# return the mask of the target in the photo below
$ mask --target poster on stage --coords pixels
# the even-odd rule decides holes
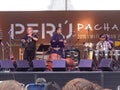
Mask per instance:
[[[56,27],[62,27],[64,36],[68,41],[71,40],[73,46],[79,48],[81,51],[83,48],[83,43],[86,42],[90,42],[94,44],[95,46],[99,39],[99,35],[103,33],[106,34],[108,34],[116,41],[120,40],[120,26],[119,22],[120,11],[25,11],[8,11],[2,12],[4,11],[0,12],[0,41],[4,44],[0,45],[0,59],[2,59],[3,53],[6,60],[9,56],[10,55],[9,52],[10,46],[15,57],[15,59],[19,59],[19,48],[21,48],[20,40],[26,33],[26,29],[28,26],[33,27],[34,31],[35,34],[36,32],[39,36],[39,41],[37,42],[37,46],[38,46],[43,43],[44,44],[48,44],[50,43],[50,39],[53,34],[55,31]],[[3,51],[4,49],[4,53]]]

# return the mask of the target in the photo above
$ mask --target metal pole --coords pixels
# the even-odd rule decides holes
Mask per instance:
[[[67,12],[67,0],[65,0],[65,9]]]
[[[3,55],[1,56],[3,56],[3,60],[5,60],[4,48],[4,46],[2,46],[2,51]],[[1,43],[2,43],[2,42],[1,41]]]
[[[10,47],[9,51],[10,49],[9,54],[9,58],[11,61],[11,51],[12,53],[11,44],[12,44],[11,41],[12,37],[11,36],[12,30],[10,29],[8,33],[9,35],[9,44],[10,42],[9,49]]]

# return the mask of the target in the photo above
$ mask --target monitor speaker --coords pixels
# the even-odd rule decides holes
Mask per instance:
[[[93,60],[85,59],[81,59],[79,63],[78,67],[80,70],[81,71],[92,71],[93,65]]]
[[[0,60],[0,68],[2,71],[7,70],[14,70],[14,68],[13,64],[11,60]]]
[[[16,71],[27,71],[29,67],[28,61],[26,60],[15,60],[14,64]]]
[[[33,70],[36,71],[45,71],[46,69],[46,65],[45,60],[34,60],[32,61],[33,65]]]
[[[104,71],[115,71],[119,70],[119,64],[113,59],[109,58],[107,59],[103,58],[100,63],[99,65],[99,69],[103,70]]]
[[[53,60],[52,63],[52,70],[55,71],[66,71],[66,61],[64,60]]]

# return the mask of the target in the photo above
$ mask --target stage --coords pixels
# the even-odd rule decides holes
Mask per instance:
[[[46,79],[47,81],[48,82],[53,81],[57,82],[60,86],[61,87],[65,85],[65,83],[72,79],[77,78],[84,78],[96,83],[100,84],[101,85],[105,88],[109,88],[113,90],[116,90],[117,86],[120,85],[120,71],[57,71],[51,72],[53,71],[49,72],[51,71],[46,71],[44,72],[0,72],[0,78],[1,82],[3,80],[8,80],[13,79],[25,84],[31,83],[35,82],[36,79],[42,77]]]

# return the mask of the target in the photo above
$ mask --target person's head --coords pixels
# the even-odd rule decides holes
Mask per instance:
[[[104,41],[105,39],[105,34],[101,34],[99,37],[100,41]]]
[[[24,85],[18,82],[19,81],[11,80],[4,80],[6,81],[2,81],[0,84],[0,90],[25,90],[24,86],[22,86]]]
[[[46,79],[44,78],[37,78],[35,82],[37,84],[47,83]]]
[[[32,34],[33,32],[33,28],[32,27],[28,27],[27,30],[27,34]]]
[[[56,30],[57,33],[60,34],[62,33],[62,28],[61,27],[57,27]]]
[[[76,78],[74,79],[73,79],[67,82],[63,88],[61,89],[64,90],[94,90],[93,85],[93,83],[85,79],[81,78]]]

